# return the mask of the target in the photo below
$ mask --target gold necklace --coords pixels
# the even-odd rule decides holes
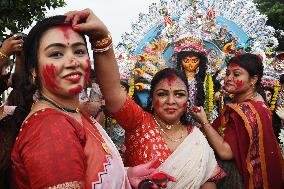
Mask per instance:
[[[100,137],[97,137],[86,125],[85,127],[99,142],[100,142],[103,149],[108,155],[111,155],[111,152],[109,148],[106,143],[101,141],[99,138]],[[101,137],[102,139],[104,138],[102,137]]]
[[[168,133],[166,133],[159,123],[157,121],[155,118],[156,117],[153,117],[156,123],[160,129],[165,135],[165,136],[173,142],[178,142],[179,141],[184,137],[183,132],[182,132],[180,137],[176,139],[171,138]]]
[[[172,127],[176,126],[174,125],[179,125],[182,123],[179,121],[173,124],[167,124],[163,121],[157,116],[153,116],[156,122],[157,122],[156,119],[156,117],[159,121],[160,122],[162,123],[164,127],[168,130],[172,129]],[[160,124],[158,125],[162,128],[160,125]]]

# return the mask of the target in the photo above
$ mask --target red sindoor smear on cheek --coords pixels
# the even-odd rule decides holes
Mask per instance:
[[[73,88],[68,91],[70,94],[77,94],[81,92],[83,88],[81,85],[79,85]]]
[[[155,111],[157,111],[158,113],[160,106],[160,104],[158,100],[154,102],[154,107]]]
[[[58,26],[58,29],[62,31],[64,35],[64,38],[68,40],[69,38],[70,40],[70,31],[72,31],[70,27],[71,26],[62,25],[64,26]]]
[[[236,80],[236,86],[237,88],[241,88],[244,84],[242,80]]]
[[[183,104],[183,111],[186,112],[187,110],[187,102]]]
[[[90,61],[88,58],[87,61],[86,59],[87,67],[85,71],[84,84],[85,87],[89,81],[90,77],[90,72],[91,68]]]
[[[43,78],[46,86],[48,89],[54,90],[58,89],[58,85],[56,83],[56,79],[55,81],[56,75],[56,69],[54,65],[52,63],[51,65],[47,65],[43,68],[42,73]]]
[[[170,87],[175,80],[176,80],[176,76],[172,74],[167,77],[168,83],[168,84]]]

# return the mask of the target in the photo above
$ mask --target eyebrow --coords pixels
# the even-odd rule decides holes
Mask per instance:
[[[51,44],[44,48],[46,49],[43,50],[47,51],[46,50],[53,47],[64,47],[68,46],[62,43],[53,43]],[[73,43],[71,46],[71,47],[75,47],[83,45],[84,46],[86,46],[86,44],[82,42],[75,42],[77,43]]]
[[[232,71],[243,71],[241,69],[237,68],[236,69],[232,69]]]
[[[176,89],[178,90],[174,90],[174,92],[188,92],[186,90],[180,89]],[[160,89],[156,90],[156,92],[163,91],[164,92],[168,92],[170,90],[164,89]]]

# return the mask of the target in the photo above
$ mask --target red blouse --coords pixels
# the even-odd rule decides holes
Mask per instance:
[[[21,130],[14,146],[12,154],[13,166],[16,178],[16,182],[19,188],[42,188],[50,186],[54,186],[60,183],[73,182],[74,185],[82,183],[84,180],[84,173],[86,169],[86,161],[84,153],[84,148],[86,140],[86,136],[84,130],[81,125],[69,117],[67,116],[62,116],[62,113],[53,109],[44,109],[35,113],[24,122]],[[72,174],[70,174],[70,170],[72,170]]]
[[[109,143],[105,143],[109,148],[111,154],[106,153],[102,145],[105,141],[93,121],[87,116],[81,116],[83,125],[71,117],[55,109],[48,108],[36,112],[27,119],[23,124],[22,128],[16,141],[12,153],[13,169],[15,177],[15,182],[18,187],[22,189],[55,187],[58,188],[84,188],[88,189],[95,188],[120,188],[124,183],[128,184],[125,180],[125,172],[123,164],[115,150]]]

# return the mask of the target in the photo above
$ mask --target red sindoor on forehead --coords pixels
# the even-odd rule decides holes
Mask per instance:
[[[235,63],[231,63],[230,62],[229,67],[234,68],[239,68],[241,67],[237,64]]]
[[[58,89],[58,85],[56,83],[56,69],[54,65],[52,63],[51,65],[47,65],[43,68],[42,72],[42,76],[43,76],[46,87],[53,90]]]
[[[68,40],[70,39],[70,32],[72,31],[70,27],[71,26],[62,25],[57,27],[59,28],[58,29],[62,31],[64,35],[64,38]]]
[[[170,87],[175,80],[176,80],[176,76],[173,74],[172,74],[167,77],[168,83],[168,84]]]
[[[91,68],[90,61],[88,58],[86,61],[87,67],[85,71],[84,83],[85,87],[89,81],[90,77],[90,72]]]

